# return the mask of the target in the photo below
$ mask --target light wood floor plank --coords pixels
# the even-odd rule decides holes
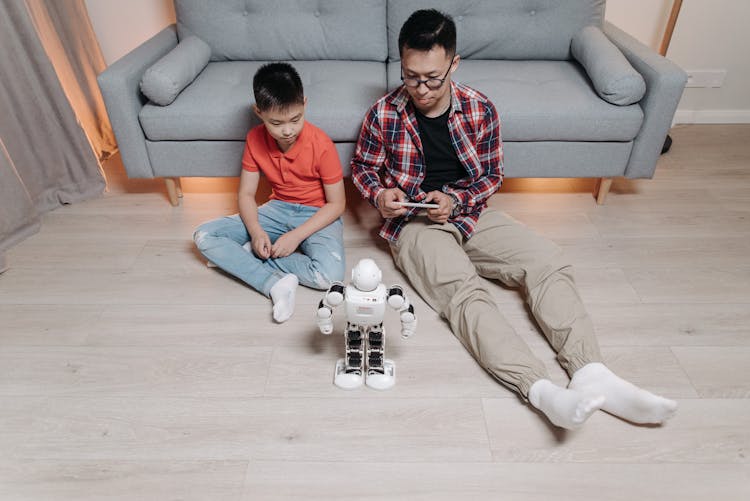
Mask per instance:
[[[208,347],[192,348],[173,347],[163,348],[148,347],[144,348],[112,347],[100,348],[78,347],[48,348],[33,347],[29,348],[7,348],[0,352],[0,396],[136,396],[151,397],[163,395],[194,397],[224,397],[249,398],[262,395],[271,355],[272,348],[212,348]]]
[[[673,347],[672,350],[690,378],[699,395],[704,398],[729,398],[750,399],[750,354],[750,347],[746,346],[721,347],[713,346],[696,346],[694,347]]]
[[[507,499],[515,501],[576,501],[582,499],[605,499],[609,501],[661,501],[665,499],[677,499],[685,501],[703,501],[710,499],[741,501],[750,496],[750,468],[746,465],[674,464],[611,464],[473,463],[406,463],[396,461],[389,463],[330,463],[326,464],[291,462],[278,463],[250,462],[242,500],[268,499],[283,500],[348,500],[366,488],[365,498],[379,500],[407,499],[411,501],[448,501],[482,499]]]
[[[166,393],[161,397],[7,397],[0,411],[0,447],[6,458],[26,459],[89,460],[97,459],[146,460],[244,460],[365,461],[449,461],[487,461],[491,459],[480,399],[430,399],[362,398],[353,393],[347,398],[173,398]]]
[[[109,501],[120,500],[161,501],[169,499],[177,499],[187,501],[232,501],[240,498],[247,469],[247,461],[122,461],[100,460],[95,461],[77,460],[43,460],[0,460],[0,499],[19,501]]]
[[[750,323],[750,309],[747,303],[737,302],[712,304],[685,302],[680,303],[620,304],[590,304],[588,308],[595,325],[600,345],[637,346],[750,346],[748,330]]]

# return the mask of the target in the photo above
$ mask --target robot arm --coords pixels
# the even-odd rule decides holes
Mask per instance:
[[[417,324],[417,319],[413,308],[405,294],[402,287],[398,285],[393,285],[388,290],[388,304],[393,308],[399,310],[401,325],[401,336],[406,339],[412,336],[415,332]]]
[[[319,303],[317,313],[317,322],[320,332],[327,335],[332,333],[333,327],[333,308],[343,303],[345,288],[342,282],[333,282],[323,298]]]

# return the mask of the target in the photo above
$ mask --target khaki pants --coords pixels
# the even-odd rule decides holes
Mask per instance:
[[[539,379],[549,378],[545,366],[530,350],[501,314],[494,299],[480,277],[497,280],[508,286],[523,288],[532,313],[557,355],[558,360],[570,375],[585,364],[602,361],[591,321],[582,303],[574,282],[571,265],[565,261],[559,248],[502,212],[487,208],[480,217],[474,235],[466,242],[453,224],[436,224],[423,217],[417,217],[405,226],[391,249],[396,264],[427,303],[448,321],[453,332],[479,363],[497,379],[527,397],[530,386]]]

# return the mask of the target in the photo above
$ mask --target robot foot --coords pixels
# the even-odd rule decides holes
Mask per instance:
[[[385,390],[389,389],[395,385],[395,366],[394,361],[386,359],[383,366],[384,373],[376,370],[369,370],[366,377],[366,385],[371,388],[379,390]]]
[[[345,359],[339,359],[336,364],[334,379],[334,383],[337,387],[348,390],[356,389],[362,386],[363,382],[363,376],[361,371],[351,372],[347,372]]]

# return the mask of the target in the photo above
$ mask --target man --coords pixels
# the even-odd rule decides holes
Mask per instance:
[[[616,376],[603,364],[592,326],[575,286],[571,269],[557,246],[500,212],[487,207],[487,200],[501,186],[503,157],[499,118],[493,104],[478,91],[451,81],[458,64],[455,23],[449,16],[432,9],[415,11],[403,25],[399,37],[403,85],[376,102],[367,113],[352,162],[353,181],[360,191],[380,212],[385,220],[379,235],[388,240],[396,264],[427,303],[449,322],[451,329],[478,362],[498,380],[518,392],[557,426],[574,430],[599,408],[634,423],[661,423],[675,414],[676,402],[649,393]],[[533,355],[504,318],[480,277],[498,280],[507,285],[524,288],[531,311],[572,380],[566,389],[552,383],[542,362]],[[437,207],[426,210],[401,206],[400,202],[435,203]]]

